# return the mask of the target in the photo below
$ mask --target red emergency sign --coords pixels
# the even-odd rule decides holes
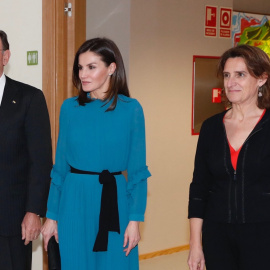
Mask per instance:
[[[220,88],[213,88],[212,91],[212,103],[221,103],[221,97],[222,89]]]
[[[208,27],[217,27],[217,7],[211,6],[206,6],[206,11],[205,22],[205,26]]]

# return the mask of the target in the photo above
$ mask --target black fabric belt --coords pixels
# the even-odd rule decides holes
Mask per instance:
[[[108,232],[112,231],[120,233],[119,217],[117,195],[117,187],[116,182],[115,175],[119,175],[123,173],[120,171],[111,173],[107,170],[103,170],[101,173],[89,171],[85,171],[74,168],[70,165],[71,173],[82,174],[99,175],[99,180],[100,184],[103,184],[102,190],[101,203],[99,222],[99,230],[95,242],[93,249],[94,252],[103,251],[107,251],[108,241]]]

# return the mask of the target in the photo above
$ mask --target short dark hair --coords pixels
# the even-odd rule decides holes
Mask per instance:
[[[5,52],[5,50],[9,50],[9,44],[7,36],[5,32],[1,30],[0,31],[0,40],[1,38],[3,48],[2,48]]]
[[[88,97],[87,93],[82,90],[81,81],[79,77],[79,66],[78,68],[80,54],[84,53],[88,51],[93,52],[101,57],[101,59],[107,67],[112,63],[116,63],[116,69],[114,73],[110,77],[110,82],[108,91],[106,92],[104,100],[108,102],[113,99],[113,101],[107,111],[113,110],[116,106],[117,102],[118,94],[122,94],[128,97],[130,96],[126,78],[126,75],[123,60],[120,52],[118,48],[115,43],[111,40],[107,38],[94,38],[88,40],[84,42],[78,50],[75,56],[73,67],[73,78],[72,78],[74,86],[79,90],[78,100],[79,104],[84,106],[86,102],[87,103],[91,102],[91,98]]]
[[[223,73],[226,62],[229,58],[233,58],[240,57],[244,60],[248,70],[251,75],[256,78],[259,78],[265,74],[268,76],[267,80],[261,89],[263,95],[257,99],[257,106],[261,109],[270,109],[270,60],[268,55],[264,51],[257,47],[244,44],[245,45],[240,45],[232,48],[224,52],[221,57],[218,66],[218,72],[217,70],[218,75],[223,77]]]

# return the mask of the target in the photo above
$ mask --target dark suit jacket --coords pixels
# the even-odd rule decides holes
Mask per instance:
[[[49,117],[45,99],[42,91],[31,86],[18,82],[6,77],[6,83],[0,108],[0,236],[9,236],[21,234],[21,223],[26,212],[32,212],[45,217],[47,199],[50,180],[50,171],[52,167],[51,135],[50,128]]]

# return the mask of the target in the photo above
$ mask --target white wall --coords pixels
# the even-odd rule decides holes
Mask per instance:
[[[86,0],[87,3],[86,8],[87,8],[86,15],[86,38],[88,39],[98,37],[106,37],[112,39],[116,43],[120,50],[124,61],[126,71],[128,77],[129,65],[129,58],[130,36],[130,0],[90,0]]]
[[[5,74],[14,79],[34,86],[41,89],[42,85],[42,9],[42,0],[26,0],[22,1],[16,0],[0,0],[0,16],[1,20],[0,29],[7,33],[10,45],[11,54],[11,58],[8,65],[5,68]],[[33,260],[32,265],[34,270],[42,270],[43,262],[41,240],[34,241],[33,250]],[[27,66],[27,51],[32,51],[37,49],[39,54],[38,65],[36,66]]]
[[[42,0],[26,0],[22,1],[14,0],[0,0],[0,13],[1,23],[0,28],[7,33],[9,42],[10,43],[11,57],[9,63],[5,69],[5,73],[10,77],[28,84],[30,84],[41,89],[42,85]],[[34,50],[38,50],[38,66],[27,66],[27,51],[32,51]]]

